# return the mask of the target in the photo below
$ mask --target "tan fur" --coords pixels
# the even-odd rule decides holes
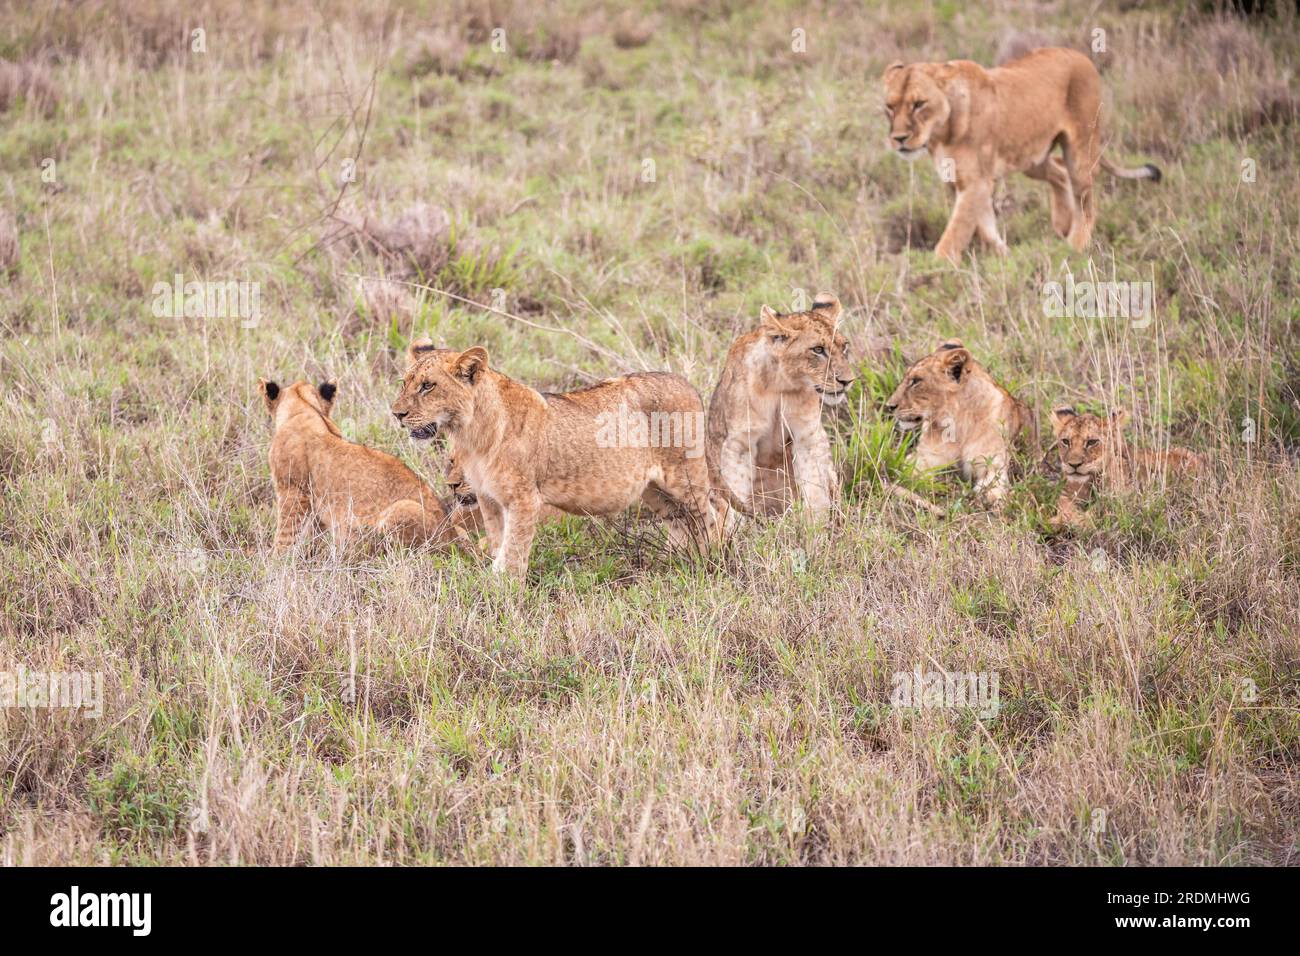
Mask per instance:
[[[838,495],[838,484],[832,462],[830,444],[821,420],[823,406],[841,404],[856,376],[848,359],[848,340],[837,330],[842,308],[835,296],[823,292],[816,298],[811,311],[780,316],[763,305],[759,327],[739,337],[729,351],[709,407],[707,451],[715,506],[724,511],[728,505],[748,514],[772,514],[784,511],[797,495],[813,513],[825,513]]]
[[[431,488],[403,463],[389,454],[345,440],[330,416],[335,386],[326,383],[319,390],[303,380],[283,389],[271,381],[258,383],[275,428],[270,450],[270,468],[276,492],[278,518],[274,549],[280,551],[290,547],[308,518],[329,531],[344,545],[363,532],[387,534],[409,545],[450,542],[456,536]]]
[[[1153,164],[1133,170],[1118,168],[1102,156],[1101,81],[1089,57],[1067,48],[1039,48],[992,70],[965,60],[937,63],[893,64],[884,72],[885,110],[890,123],[888,146],[906,158],[917,158],[928,152],[941,176],[957,193],[952,216],[936,248],[937,255],[957,263],[975,233],[997,254],[1004,254],[1007,246],[999,234],[993,204],[994,182],[1016,171],[1049,184],[1053,229],[1079,252],[1087,249],[1094,226],[1096,205],[1093,182],[1098,166],[1122,178],[1162,178]],[[1061,156],[1051,155],[1059,144]]]
[[[1123,432],[1129,418],[1126,410],[1117,410],[1107,418],[1075,411],[1071,406],[1053,409],[1052,427],[1064,485],[1052,523],[1056,526],[1087,523],[1087,515],[1079,508],[1099,482],[1104,481],[1108,486],[1122,488],[1134,481],[1144,482],[1165,473],[1179,475],[1194,474],[1205,470],[1205,458],[1189,450],[1175,446],[1161,450],[1140,449],[1129,446]]]
[[[959,340],[941,342],[939,349],[911,366],[888,401],[886,409],[894,415],[899,427],[905,430],[920,429],[920,436],[913,453],[917,467],[925,470],[955,465],[991,507],[1000,507],[1009,485],[1010,444],[1019,432],[1028,431],[1032,436],[1036,430],[1031,410],[994,381]]]
[[[434,348],[427,341],[413,344],[403,387],[391,410],[416,440],[446,433],[481,509],[496,570],[520,577],[526,572],[533,537],[544,504],[572,514],[599,515],[617,513],[639,503],[673,524],[670,534],[678,542],[688,537],[703,545],[710,537],[713,524],[708,504],[708,474],[703,452],[703,409],[698,395],[686,380],[668,373],[642,373],[615,378],[576,392],[544,395],[490,368],[487,351],[478,346],[462,352]],[[697,432],[694,440],[671,447],[654,447],[647,441],[609,441],[608,422],[620,415],[620,406],[626,414],[677,415]]]
[[[476,495],[466,479],[455,450],[449,449],[444,469],[444,476],[450,495],[444,506],[456,525],[464,530],[477,533],[485,531],[485,525]],[[539,525],[564,518],[564,513],[550,505],[543,505],[538,518]]]

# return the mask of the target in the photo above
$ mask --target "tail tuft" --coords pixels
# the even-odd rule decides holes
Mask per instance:
[[[1157,183],[1161,182],[1163,177],[1162,171],[1154,164],[1149,163],[1144,166],[1148,176],[1153,182]]]

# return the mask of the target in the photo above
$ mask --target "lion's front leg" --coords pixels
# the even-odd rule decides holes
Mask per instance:
[[[489,555],[495,560],[500,552],[503,537],[504,514],[501,506],[496,500],[480,494],[478,498],[479,511],[483,521],[484,531],[486,535]]]
[[[284,487],[277,490],[277,526],[273,548],[274,552],[281,552],[291,548],[310,513],[311,508],[308,496],[294,487]]]
[[[493,562],[494,571],[522,579],[526,574],[531,549],[542,504],[538,497],[520,497],[503,508],[502,542]]]
[[[975,232],[992,212],[992,181],[982,181],[966,187],[958,187],[956,202],[949,222],[935,250],[937,255],[954,263],[959,263]],[[996,237],[996,224],[992,230]]]
[[[972,464],[972,476],[975,482],[974,491],[992,510],[999,511],[1003,507],[1010,485],[1007,459],[1003,456],[992,456]]]
[[[753,512],[753,495],[755,475],[755,449],[748,437],[727,436],[719,451],[719,469],[722,479],[734,497],[745,511]]]
[[[829,511],[838,491],[838,484],[833,465],[830,443],[819,417],[817,421],[807,426],[791,430],[794,478],[801,499],[810,511],[819,514]]]

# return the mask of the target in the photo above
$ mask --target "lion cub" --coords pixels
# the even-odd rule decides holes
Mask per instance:
[[[542,394],[490,368],[487,350],[477,346],[462,352],[436,348],[422,340],[412,345],[403,387],[391,411],[417,441],[445,431],[481,509],[496,570],[521,578],[526,571],[536,526],[545,504],[581,516],[613,514],[640,502],[674,525],[673,538],[689,537],[702,544],[712,538],[713,521],[708,502],[708,474],[703,452],[703,409],[698,392],[683,378],[669,373],[640,373],[610,379],[589,388],[562,394]]]
[[[842,307],[835,295],[820,293],[809,311],[782,315],[763,305],[759,327],[739,337],[731,347],[709,406],[707,451],[715,507],[725,514],[728,506],[747,514],[775,514],[783,512],[797,495],[814,514],[827,512],[838,494],[838,482],[833,466],[829,440],[821,422],[822,408],[842,405],[856,377],[848,359],[848,341],[837,329]]]
[[[329,416],[336,393],[336,385],[326,382],[315,388],[303,380],[283,388],[273,381],[260,381],[260,389],[275,426],[270,449],[270,468],[276,492],[278,517],[274,547],[277,552],[290,548],[308,517],[331,532],[344,545],[363,532],[388,534],[407,544],[447,543],[456,537],[441,505],[427,484],[398,459],[383,452],[347,441]]]
[[[924,470],[957,465],[965,481],[974,481],[974,489],[992,508],[1000,508],[1009,486],[1010,444],[1023,429],[1033,436],[1037,431],[1030,408],[995,382],[959,340],[943,341],[937,350],[911,366],[885,406],[894,417],[900,430],[920,429],[920,436],[913,453],[915,465]]]
[[[1088,516],[1078,507],[1087,498],[1099,479],[1117,487],[1124,487],[1133,479],[1146,481],[1161,473],[1194,474],[1204,470],[1205,458],[1180,446],[1157,450],[1130,448],[1122,432],[1128,421],[1127,410],[1116,410],[1107,418],[1075,411],[1072,407],[1064,406],[1053,409],[1052,426],[1059,456],[1064,488],[1058,500],[1057,513],[1049,522],[1055,526],[1087,524]]]

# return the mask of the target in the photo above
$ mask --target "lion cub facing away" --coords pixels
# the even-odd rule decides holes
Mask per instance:
[[[362,533],[373,532],[392,536],[409,545],[452,542],[457,537],[432,489],[401,461],[381,451],[347,441],[329,416],[337,390],[333,383],[323,383],[317,389],[303,380],[283,388],[273,381],[261,381],[260,387],[275,427],[270,449],[270,468],[276,492],[278,517],[274,547],[277,552],[289,548],[308,518],[332,532],[339,544],[346,544]]]
[[[1129,418],[1126,410],[1116,410],[1107,418],[1075,411],[1072,407],[1064,406],[1053,409],[1052,426],[1059,456],[1064,488],[1058,500],[1057,513],[1049,522],[1054,526],[1087,524],[1088,516],[1078,508],[1100,479],[1116,487],[1124,487],[1133,479],[1146,481],[1161,473],[1194,474],[1204,470],[1205,458],[1180,446],[1161,450],[1138,449],[1129,446],[1122,432]]]
[[[784,511],[797,495],[813,513],[826,513],[839,492],[829,442],[821,420],[822,407],[842,405],[856,376],[848,359],[848,340],[837,330],[842,308],[836,296],[820,292],[807,312],[779,315],[764,304],[759,327],[739,337],[731,347],[709,406],[707,451],[715,507],[724,514],[729,506],[747,514],[776,514]]]
[[[392,407],[393,414],[417,441],[446,432],[466,479],[478,499],[496,569],[520,578],[526,571],[537,523],[545,504],[578,515],[614,514],[640,502],[673,524],[672,535],[678,542],[685,536],[704,546],[713,536],[713,518],[708,505],[708,474],[703,452],[703,407],[697,392],[684,378],[668,373],[640,373],[609,379],[589,388],[562,394],[542,394],[491,368],[486,350],[476,346],[463,352],[441,349],[424,340],[412,344],[402,390]]]
[[[1009,486],[1010,444],[1022,430],[1033,436],[1037,430],[1030,408],[996,383],[958,339],[942,342],[937,350],[911,366],[885,406],[902,430],[920,429],[920,436],[913,453],[915,466],[923,470],[957,465],[964,479],[974,483],[974,489],[992,508],[1000,508]]]

